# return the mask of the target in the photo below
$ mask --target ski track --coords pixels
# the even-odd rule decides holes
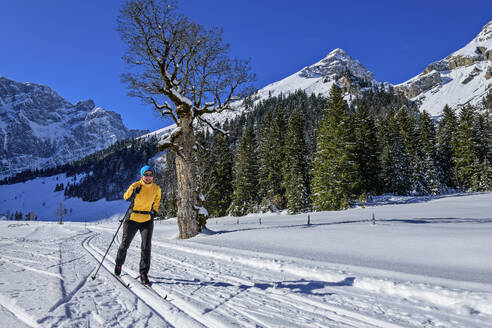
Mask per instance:
[[[180,309],[176,307],[164,299],[164,295],[162,295],[156,291],[154,292],[143,286],[140,283],[137,279],[128,277],[131,276],[136,276],[139,274],[134,271],[127,269],[125,269],[126,275],[122,274],[122,280],[125,282],[130,284],[128,291],[132,293],[142,302],[148,306],[159,316],[170,325],[176,327],[206,327],[206,326],[197,321]],[[94,235],[86,239],[83,244],[84,249],[94,257],[98,262],[101,260],[104,253],[96,247],[91,245],[92,239],[97,235]],[[107,256],[102,266],[111,274],[115,264],[113,259],[109,256]]]
[[[47,271],[37,269],[21,264],[14,262],[19,259],[13,260],[6,258],[8,257],[0,256],[0,258],[7,262],[8,262],[13,265],[21,268],[25,270],[31,271],[59,279],[59,280],[63,280],[63,279],[62,275],[55,273],[54,273]]]
[[[211,327],[231,327],[238,326],[242,327],[246,325],[253,327],[270,327],[270,325],[266,324],[263,320],[254,315],[239,311],[233,307],[229,307],[219,315],[215,314],[211,311],[206,312],[209,307],[210,300],[201,299],[197,297],[193,297],[193,293],[187,294],[174,290],[170,294],[170,291],[161,287],[158,283],[153,283],[153,289],[157,291],[161,291],[161,293],[171,295],[172,301],[179,308],[190,316],[201,322],[204,326]],[[243,315],[239,323],[237,316],[233,317],[225,314],[232,311]],[[239,295],[241,293],[236,293],[227,300],[229,300]],[[273,304],[270,310],[275,310],[277,304]],[[136,273],[127,269],[125,271],[129,272],[135,275]],[[291,323],[285,321],[285,325],[291,326]],[[307,327],[304,325],[295,325],[301,327]],[[266,295],[260,295],[261,299]],[[201,289],[200,285],[197,289]],[[245,292],[244,288],[241,292]]]
[[[232,282],[231,286],[243,290],[219,304],[213,309],[202,299],[193,296],[202,286],[187,294],[180,291],[166,289],[165,293],[170,294],[174,304],[209,327],[229,327],[235,325],[233,320],[237,320],[237,316],[230,318],[227,324],[222,324],[227,317],[223,313],[234,313],[238,314],[253,325],[259,325],[263,327],[271,326],[258,315],[251,314],[251,308],[246,311],[238,305],[227,304],[227,309],[222,309],[219,314],[211,315],[214,311],[228,303],[242,293],[246,291],[256,299],[262,299],[268,303],[270,307],[274,310],[279,302],[285,307],[286,306],[292,310],[295,309],[305,317],[313,316],[311,311],[306,311],[306,308],[313,308],[319,316],[319,311],[323,312],[323,321],[317,323],[320,327],[326,326],[330,321],[332,325],[336,323],[343,323],[349,327],[401,327],[401,326],[363,315],[344,309],[326,305],[321,302],[317,302],[298,296],[296,298],[297,302],[300,302],[301,306],[296,305],[284,298],[282,298],[271,291],[272,288],[266,288],[263,292],[254,290],[256,286],[251,281],[235,277],[231,277],[220,273],[220,277],[221,281],[225,281]],[[187,264],[184,260],[180,261],[154,252],[153,256],[163,259],[167,262],[173,262],[177,264],[173,269],[178,268],[178,265],[186,266],[192,270],[191,274],[193,277],[206,275],[204,276],[207,278],[218,273],[195,266]],[[305,327],[310,326],[305,322],[298,322],[294,326]],[[161,288],[157,280],[154,284],[156,290]],[[277,320],[281,319],[285,313],[276,314],[280,316]],[[294,325],[294,322],[286,322],[287,325]],[[157,245],[163,245],[163,243],[156,242]],[[245,302],[244,297],[240,301]],[[292,297],[292,292],[288,297]],[[204,316],[208,319],[204,321]]]
[[[6,319],[0,327],[7,323],[9,326],[44,327],[142,327],[143,322],[148,327],[156,326],[161,327],[169,326],[163,318],[158,318],[147,304],[135,297],[119,297],[120,289],[108,289],[108,281],[98,281],[88,284],[91,269],[95,264],[91,257],[82,246],[83,241],[94,237],[94,232],[86,231],[82,233],[75,233],[67,237],[57,238],[56,233],[44,240],[20,238],[18,243],[2,244],[2,253],[8,255],[0,255],[0,265],[6,272],[15,273],[8,282],[0,281],[4,291],[0,296],[0,307]],[[22,287],[18,289],[18,283],[22,283],[27,271],[35,272],[37,279],[32,281],[28,281],[23,290],[32,292],[33,298],[23,296]],[[17,273],[12,267],[18,267],[22,270]],[[56,267],[57,272],[47,271]],[[112,281],[109,277],[110,286]],[[134,310],[138,313],[136,317]]]
[[[187,295],[181,292],[174,290],[171,294],[175,304],[182,309],[187,311],[193,317],[204,322],[208,327],[229,327],[235,324],[233,320],[224,325],[224,317],[219,315],[211,316],[213,317],[205,321],[203,314],[207,314],[207,319],[214,310],[215,310],[240,294],[247,291],[258,299],[270,298],[271,308],[275,309],[277,303],[281,303],[291,308],[296,308],[302,313],[306,314],[306,307],[312,307],[319,315],[320,309],[323,313],[326,320],[332,321],[333,324],[342,322],[351,327],[379,327],[396,328],[400,326],[369,317],[347,310],[340,309],[333,306],[328,306],[320,302],[313,301],[290,293],[289,297],[294,297],[304,306],[300,306],[278,296],[274,296],[274,293],[269,288],[264,290],[269,294],[253,291],[255,285],[248,280],[232,277],[221,273],[220,277],[222,281],[232,282],[233,286],[242,289],[242,291],[216,306],[215,309],[210,310],[201,298],[193,297],[195,291]],[[236,306],[231,305],[226,309],[219,312],[235,312],[261,326],[270,327],[270,325],[262,319]],[[162,258],[166,261],[170,261],[174,262],[178,265],[186,266],[195,271],[193,276],[197,276],[197,272],[205,273],[206,278],[217,273],[192,265],[186,264],[186,262],[163,256],[154,252],[153,256]],[[211,253],[193,250],[189,250],[184,247],[180,246],[175,248],[180,251],[187,251],[194,254],[204,255],[210,257]],[[158,242],[154,242],[156,245],[174,248],[172,244]],[[318,326],[323,327],[327,322],[320,322]],[[269,265],[262,265],[260,269],[265,269]],[[167,289],[166,293],[170,294],[172,292]],[[220,257],[212,254],[212,258]],[[303,327],[302,323],[295,326]],[[205,307],[205,311],[199,309]],[[285,324],[293,324],[292,322],[288,323]],[[160,287],[153,287],[156,289]]]
[[[35,239],[48,227],[38,226],[26,237],[17,239],[25,250],[11,247],[18,246],[16,242],[1,243],[0,265],[11,265],[49,277],[50,286],[59,290],[60,297],[50,304],[33,305],[17,298],[19,294],[15,289],[7,295],[0,294],[0,306],[13,315],[18,322],[31,327],[153,327],[159,322],[159,327],[211,327],[215,328],[238,327],[350,327],[354,328],[443,327],[492,327],[491,323],[485,319],[490,315],[490,304],[474,304],[483,298],[479,292],[467,292],[421,283],[403,283],[364,274],[360,276],[329,266],[327,270],[311,266],[301,259],[191,242],[153,241],[152,272],[159,272],[159,276],[150,276],[153,283],[152,289],[142,286],[136,278],[140,254],[140,245],[134,242],[128,251],[127,262],[123,269],[122,279],[131,285],[126,289],[111,276],[114,266],[114,257],[119,235],[105,260],[96,280],[88,279],[94,271],[86,271],[100,262],[106,249],[109,235],[114,230],[104,227],[92,227],[85,229],[75,226],[60,231],[71,235],[59,238],[54,234],[48,239]],[[477,316],[460,316],[461,307]],[[81,260],[84,264],[85,271],[79,272],[76,267]],[[56,267],[58,272],[47,271]]]
[[[407,302],[403,307],[408,309],[408,313],[412,316],[407,319],[412,325],[419,326],[425,322],[429,325],[434,322],[438,326],[441,318],[449,321],[449,317],[462,322],[463,327],[467,327],[468,324],[475,325],[479,324],[483,327],[492,327],[490,324],[462,317],[448,311],[440,311],[435,307],[429,309],[427,305],[414,304],[410,303],[403,297],[403,300],[393,297],[394,301]],[[323,309],[339,313],[344,313],[347,317],[356,318],[367,323],[380,327],[387,327],[396,326],[396,324],[384,322],[378,319],[372,318],[368,316],[363,316],[358,312],[350,311],[342,309],[338,306],[335,307],[327,304],[327,300],[319,301],[313,300],[312,298],[290,293],[289,296],[294,298],[300,302],[304,302]],[[393,308],[392,302],[384,301],[382,303],[380,298],[378,298],[378,293],[364,291],[364,293],[354,293],[352,289],[342,288],[326,287],[334,293],[342,295],[346,293],[356,295],[359,299],[361,296],[367,300],[362,304],[370,304],[376,301],[386,308]],[[203,252],[202,250],[188,249],[184,246],[176,246],[173,244],[159,242],[155,244],[170,248],[174,250],[174,252],[165,252],[168,254],[174,253],[177,251],[184,251],[192,254],[198,252],[202,256],[211,255],[207,251]],[[231,262],[242,262],[236,255],[234,259],[227,259],[224,263]],[[249,264],[256,263],[250,259],[241,259]],[[223,255],[213,254],[211,257],[216,260]],[[395,310],[394,312],[401,319],[402,314]],[[260,264],[259,267],[265,268],[269,264]],[[182,258],[178,264],[183,265],[184,261]],[[415,315],[417,309],[417,313],[421,313],[420,318]],[[221,278],[226,277],[222,272],[220,275]],[[239,282],[245,283],[243,280]],[[368,294],[371,296],[366,296]]]
[[[16,305],[16,301],[13,299],[0,294],[0,305],[5,308],[14,315],[17,319],[25,324],[30,327],[37,328],[37,327],[41,327],[36,320],[23,309]]]
[[[287,326],[313,327],[317,326],[324,327],[399,327],[403,326],[424,327],[444,327],[451,324],[455,327],[467,327],[471,326],[492,327],[489,323],[482,320],[460,316],[440,306],[439,302],[434,305],[428,303],[410,299],[398,294],[381,295],[379,290],[374,291],[344,286],[343,280],[338,280],[333,278],[352,278],[345,272],[317,272],[307,268],[301,268],[295,263],[297,258],[289,258],[287,262],[268,258],[268,254],[259,260],[253,256],[253,252],[224,248],[214,251],[218,247],[189,242],[184,246],[169,242],[153,241],[154,246],[168,248],[166,252],[153,252],[153,271],[166,271],[176,276],[175,280],[191,275],[190,281],[204,275],[209,281],[211,277],[219,277],[221,282],[229,281],[232,287],[247,287],[247,294],[258,298],[262,297],[289,307],[289,311],[295,309],[305,313],[311,311],[324,317],[325,321],[321,323],[302,324],[290,322]],[[238,319],[244,319],[241,325],[269,327],[268,321],[265,321],[259,313],[251,314],[253,308],[266,304],[254,304],[245,309],[243,304],[249,304],[245,296],[234,305],[234,298],[241,297],[240,293],[218,303],[215,307],[211,306],[213,294],[198,295],[199,289],[207,287],[200,286],[195,290],[187,290],[181,284],[176,288],[170,287],[164,289],[165,282],[159,281],[157,276],[154,289],[163,288],[163,292],[171,296],[173,303],[191,316],[201,315],[210,318],[210,312],[216,312],[216,318],[201,321],[209,327],[221,327],[225,325],[212,324],[210,320],[228,322],[227,327],[236,326]],[[253,287],[254,273],[260,270],[264,273],[270,271],[286,275],[309,277],[313,275],[324,283],[327,277],[331,277],[330,281],[339,281],[339,283],[327,283],[323,287],[337,298],[333,301],[332,296],[323,298],[291,292],[287,296],[271,287],[256,291]],[[231,271],[243,271],[248,268],[253,269],[253,274],[245,279],[238,278],[237,274],[227,275],[222,271],[211,271],[204,268],[204,258],[212,263],[217,262],[220,270],[225,266]],[[135,242],[129,250],[135,254],[126,258],[139,258],[139,247]],[[99,232],[111,232],[110,228],[98,227]],[[310,282],[302,279],[292,282],[308,284]],[[370,315],[378,312],[378,319]],[[178,270],[184,266],[188,266],[187,270]],[[361,277],[367,282],[372,280],[365,277]],[[232,255],[227,255],[228,251],[233,251]],[[292,302],[289,298],[294,298],[297,302]],[[265,284],[272,284],[273,279]],[[169,268],[171,262],[175,264]],[[236,315],[228,315],[223,312]],[[273,312],[269,315],[274,316]]]
[[[270,287],[262,288],[266,293],[259,292],[257,286],[262,284],[252,283],[251,281],[221,273],[220,276],[221,281],[230,283],[238,287],[247,286],[248,292],[260,298],[266,295],[277,303],[282,303],[291,307],[295,307],[305,312],[307,308],[312,307],[313,311],[319,314],[320,310],[324,311],[324,315],[327,319],[339,322],[344,322],[355,327],[382,327],[395,328],[400,326],[356,313],[355,312],[332,306],[329,306],[322,302],[313,300],[307,297],[303,297],[293,293],[287,293],[277,290],[272,283],[264,283],[263,285],[273,285]],[[162,258],[169,262],[173,262],[177,265],[186,266],[196,271],[202,272],[209,276],[217,274],[210,270],[198,267],[192,264],[188,264],[184,261],[179,261],[168,256],[164,256],[160,254],[153,255]],[[297,301],[297,304],[289,300],[288,297],[293,298]]]

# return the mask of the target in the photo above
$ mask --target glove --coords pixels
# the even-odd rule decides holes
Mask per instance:
[[[157,212],[153,209],[152,208],[150,215],[152,220],[156,218],[157,216]]]
[[[141,190],[141,186],[136,187],[133,191],[132,196],[132,197],[136,197],[136,196]]]

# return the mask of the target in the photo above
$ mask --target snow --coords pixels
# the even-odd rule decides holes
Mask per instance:
[[[440,116],[445,105],[455,108],[468,104],[473,105],[480,105],[482,100],[490,91],[492,87],[492,81],[489,75],[487,79],[487,72],[492,72],[492,65],[490,60],[484,60],[483,56],[476,50],[480,47],[484,48],[489,51],[492,51],[492,21],[483,27],[482,31],[470,42],[465,46],[443,59],[443,63],[452,58],[460,57],[477,58],[476,62],[469,66],[463,66],[448,70],[438,72],[442,81],[430,89],[423,92],[411,99],[419,102],[421,112],[425,110],[434,116]],[[407,87],[424,76],[433,74],[437,74],[435,70],[424,74],[420,74],[403,83],[396,85],[396,87]]]
[[[466,46],[455,52],[451,56],[475,57],[479,56],[476,52],[477,47],[484,47],[487,49],[492,50],[492,21],[483,27],[480,33],[470,42]]]
[[[159,139],[163,137],[164,135],[168,134],[172,131],[176,129],[176,124],[174,124],[166,127],[149,133],[141,136],[136,139],[148,139],[155,136],[155,137]]]
[[[49,140],[52,142],[62,141],[65,137],[66,138],[70,137],[72,132],[63,128],[66,122],[62,121],[44,125],[43,124],[39,124],[33,121],[27,121],[32,131],[32,134],[36,137],[45,140]]]
[[[306,92],[309,95],[313,94],[327,97],[331,88],[335,82],[335,80],[347,71],[361,81],[365,81],[373,85],[387,85],[377,82],[374,78],[374,74],[366,69],[361,63],[350,56],[342,49],[336,48],[325,57],[313,65],[307,66],[301,70],[279,81],[270,84],[257,91],[254,95],[254,103],[256,104],[271,97],[286,96],[299,90]],[[232,110],[212,114],[204,115],[204,118],[213,125],[217,126],[222,123],[227,119],[231,119],[247,111],[241,101],[234,101],[230,106]],[[346,100],[350,102],[351,95],[346,95]]]
[[[431,89],[424,92],[412,100],[422,100],[420,108],[421,111],[425,110],[434,116],[440,115],[443,109],[446,104],[453,108],[457,108],[459,105],[463,105],[468,103],[474,105],[481,103],[482,99],[489,91],[492,84],[492,81],[486,79],[485,75],[490,64],[487,62],[482,62],[466,67],[460,67],[449,71],[441,72],[441,78],[443,82]],[[475,68],[481,69],[478,75],[466,84],[461,83],[472,73]]]
[[[183,95],[177,90],[173,88],[170,89],[172,90],[170,90],[173,95],[173,97],[177,98],[182,103],[184,103],[190,106],[193,106],[193,104],[191,100],[187,97]]]
[[[8,212],[13,213],[20,210],[24,215],[32,211],[37,215],[40,220],[53,220],[57,219],[56,210],[62,201],[68,212],[65,219],[76,221],[95,220],[125,213],[129,203],[123,200],[109,202],[103,199],[95,202],[85,202],[78,198],[73,198],[65,199],[64,191],[54,192],[57,184],[62,184],[66,187],[68,182],[72,182],[72,177],[67,178],[64,174],[43,178],[38,178],[22,183],[0,186],[0,215],[4,215]],[[80,181],[84,175],[78,175],[76,179]]]
[[[152,264],[149,276],[153,284],[151,290],[136,282],[140,254],[138,233],[130,248],[121,279],[131,284],[127,290],[111,274],[121,231],[96,278],[91,278],[118,225],[116,209],[108,220],[96,221],[87,208],[80,208],[90,223],[70,222],[60,225],[53,222],[26,222],[0,221],[0,321],[2,325],[26,327],[349,327],[492,327],[492,263],[489,259],[492,248],[492,192],[428,197],[402,197],[387,195],[376,199],[364,207],[357,207],[344,211],[318,212],[290,215],[273,213],[209,219],[207,230],[191,240],[177,240],[176,219],[156,221],[153,237]],[[101,205],[89,203],[96,208],[103,209]],[[371,224],[373,213],[377,224]]]
[[[302,90],[309,94],[324,95],[328,95],[331,88],[334,83],[334,75],[341,74],[347,69],[351,74],[369,81],[374,81],[374,75],[370,72],[358,61],[349,56],[341,49],[337,48],[331,52],[324,58],[318,62],[310,66],[306,67],[300,71],[285,78],[277,82],[271,84],[261,89],[258,93],[260,99],[266,99],[272,96],[278,96],[281,94],[287,95],[298,90]]]

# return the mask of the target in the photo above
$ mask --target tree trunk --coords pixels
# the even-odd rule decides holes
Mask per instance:
[[[191,115],[181,117],[181,133],[176,143],[180,146],[181,157],[178,153],[176,159],[176,170],[178,182],[177,216],[179,231],[179,239],[185,239],[192,238],[202,231],[198,216],[198,201],[197,172],[195,158],[195,149],[194,151],[195,139]]]

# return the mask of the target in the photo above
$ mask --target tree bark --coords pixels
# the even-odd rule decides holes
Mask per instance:
[[[179,239],[187,239],[195,236],[202,231],[198,216],[198,192],[196,175],[197,173],[195,158],[195,149],[194,151],[195,139],[191,115],[187,115],[181,118],[181,133],[176,143],[180,146],[180,155],[176,155],[176,170],[178,182],[178,208],[177,215],[179,230]]]

